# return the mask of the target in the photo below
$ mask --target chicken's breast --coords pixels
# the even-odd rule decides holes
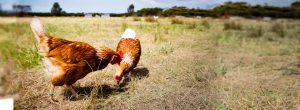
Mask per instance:
[[[122,61],[119,63],[125,63],[127,65],[125,69],[124,73],[126,73],[133,69],[135,66],[136,68],[136,66],[139,61],[141,53],[141,48],[140,41],[138,39],[130,38],[122,38],[118,44],[117,49],[117,51],[120,55],[121,53]]]

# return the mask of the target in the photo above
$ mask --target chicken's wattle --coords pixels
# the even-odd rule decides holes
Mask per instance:
[[[121,62],[123,58],[123,54],[122,51],[118,51],[119,56],[120,60]]]
[[[120,51],[118,51],[118,55],[113,58],[110,63],[113,64],[120,63],[122,61],[123,57],[123,53]]]

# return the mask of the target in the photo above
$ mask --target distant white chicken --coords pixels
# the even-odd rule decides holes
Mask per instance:
[[[156,21],[159,17],[160,16],[153,16],[153,17]]]

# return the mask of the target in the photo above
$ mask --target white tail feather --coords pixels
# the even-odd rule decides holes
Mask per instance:
[[[122,33],[122,38],[135,38],[136,36],[136,34],[134,30],[129,28],[128,29],[127,28],[123,34]]]
[[[33,18],[30,25],[33,32],[35,36],[35,37],[39,43],[40,39],[41,36],[46,34],[44,30],[43,26],[40,21],[36,16],[35,18]]]

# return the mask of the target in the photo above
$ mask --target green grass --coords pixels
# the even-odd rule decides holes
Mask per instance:
[[[15,62],[16,66],[20,68],[31,68],[40,65],[40,62],[41,56],[38,54],[37,49],[34,44],[35,40],[34,38],[31,38],[27,39],[22,37],[26,37],[26,34],[31,35],[32,35],[30,29],[26,28],[30,24],[24,23],[13,23],[5,26],[1,25],[0,28],[5,37],[0,42],[0,47],[1,45],[0,52],[0,57],[2,62],[0,63],[6,63],[11,60]]]
[[[0,58],[1,62],[0,71],[4,74],[0,74],[0,89],[4,87],[4,96],[15,97],[15,109],[150,109],[218,109],[222,110],[259,109],[299,109],[300,103],[299,83],[300,33],[300,20],[290,20],[266,22],[246,19],[237,21],[229,21],[221,19],[203,19],[183,18],[176,22],[171,18],[162,18],[154,22],[143,20],[137,22],[134,18],[111,18],[99,19],[95,18],[61,17],[62,18],[53,17],[49,18],[40,18],[49,34],[70,40],[86,42],[94,46],[104,45],[115,49],[121,35],[126,28],[131,28],[137,31],[142,47],[142,55],[136,71],[137,75],[121,88],[117,87],[113,79],[117,67],[111,65],[103,70],[91,73],[74,84],[76,91],[83,95],[83,99],[75,101],[68,100],[63,94],[69,94],[59,86],[55,91],[55,98],[60,100],[60,105],[55,105],[48,102],[46,95],[48,91],[49,77],[43,72],[43,68],[40,63],[41,58],[37,51],[34,37],[29,27],[30,18],[19,18],[17,22],[10,18],[0,18]]]

